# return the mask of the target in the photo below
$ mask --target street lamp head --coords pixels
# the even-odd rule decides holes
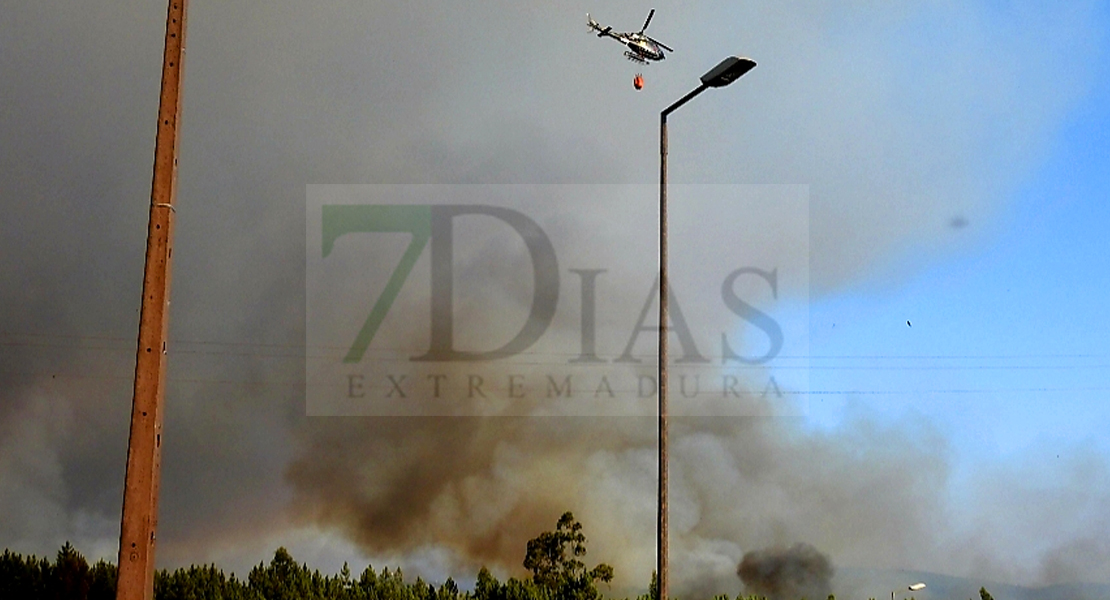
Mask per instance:
[[[700,79],[703,85],[711,87],[724,87],[731,83],[745,74],[756,66],[756,62],[749,58],[743,58],[732,56],[724,60],[712,69],[703,75]]]

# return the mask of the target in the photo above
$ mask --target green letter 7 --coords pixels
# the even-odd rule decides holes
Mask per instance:
[[[375,303],[344,360],[345,363],[356,363],[360,361],[412,269],[431,236],[431,207],[427,205],[405,206],[375,205],[331,205],[322,207],[323,245],[323,257],[327,257],[333,249],[335,241],[344,234],[369,232],[411,233],[411,241],[383,291]]]

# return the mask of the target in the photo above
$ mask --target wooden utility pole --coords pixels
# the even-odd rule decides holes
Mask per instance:
[[[161,450],[162,410],[165,385],[170,282],[178,155],[178,130],[181,112],[181,88],[187,0],[170,0],[168,10],[153,175],[133,399],[118,559],[117,600],[152,600]]]

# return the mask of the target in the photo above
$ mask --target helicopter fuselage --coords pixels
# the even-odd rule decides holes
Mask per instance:
[[[674,51],[664,44],[650,37],[644,33],[650,23],[655,11],[651,9],[642,29],[638,32],[614,32],[611,26],[603,26],[587,14],[587,24],[591,32],[597,32],[597,37],[611,37],[629,49],[624,53],[626,57],[635,62],[647,64],[651,61],[665,60],[664,50]]]
[[[634,53],[645,59],[656,61],[665,59],[665,55],[661,48],[654,42],[644,36],[637,34],[624,34],[628,37],[625,42],[626,46]]]

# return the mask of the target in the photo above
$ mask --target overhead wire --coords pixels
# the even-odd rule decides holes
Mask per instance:
[[[869,355],[782,355],[774,357],[780,364],[768,365],[739,364],[721,360],[721,356],[707,357],[707,363],[680,363],[673,365],[677,372],[712,372],[723,376],[753,372],[769,373],[784,371],[1072,371],[1090,370],[1097,371],[1110,369],[1110,354],[1079,353],[1063,354],[1015,354],[982,355],[966,354],[924,355],[873,354]],[[266,342],[180,339],[171,341],[168,350],[171,355],[207,357],[234,357],[307,361],[340,359],[348,348],[340,346],[310,345]],[[36,348],[104,352],[135,352],[135,340],[128,338],[109,335],[33,333],[0,331],[0,348]],[[845,389],[793,391],[781,390],[783,394],[834,395],[964,394],[1016,393],[1063,393],[1110,391],[1110,387],[1090,386],[1061,387],[1051,386],[1028,386],[1024,387],[974,387],[918,389]],[[581,355],[573,352],[524,351],[516,359],[502,363],[508,367],[527,368],[556,366],[572,370],[603,366],[651,366],[654,355],[634,355],[632,363],[605,359],[599,363],[576,364],[572,361]],[[262,379],[248,380],[219,377],[172,376],[172,370],[167,379],[174,383],[261,386],[305,386],[304,379]],[[412,364],[412,357],[425,353],[426,349],[411,347],[386,347],[370,349],[363,360],[378,363]],[[0,374],[36,378],[98,380],[130,380],[130,374],[116,376],[40,370],[19,372],[0,370]],[[1051,361],[1065,364],[1011,364],[1031,360]],[[964,364],[929,364],[937,361],[959,361]],[[976,361],[993,361],[989,364],[965,364]],[[893,360],[910,364],[890,364]],[[865,364],[876,360],[881,364]]]

